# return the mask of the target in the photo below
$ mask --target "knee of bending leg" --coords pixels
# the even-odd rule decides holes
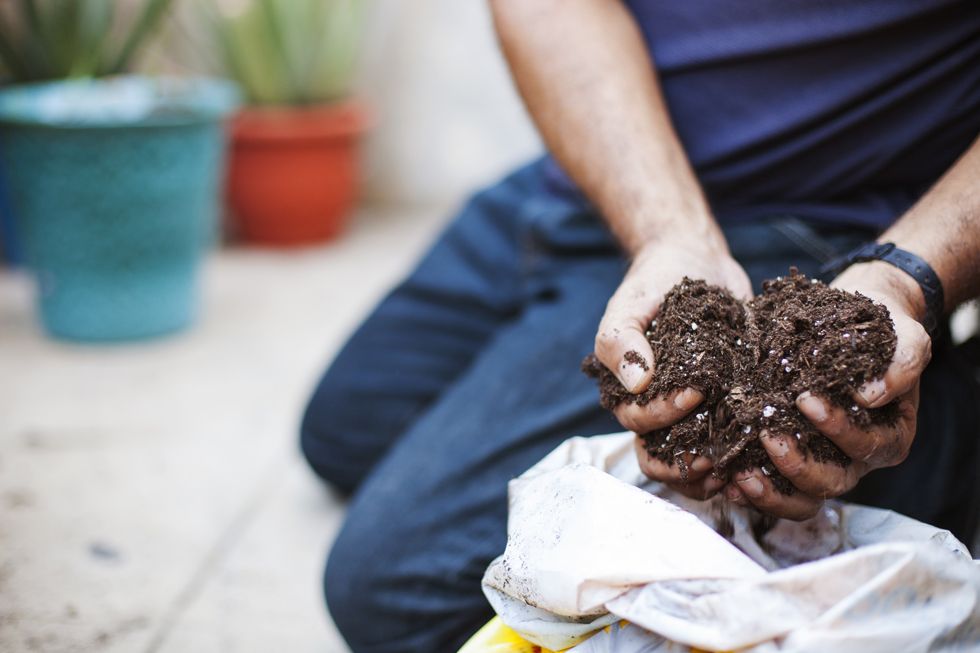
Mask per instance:
[[[315,473],[342,492],[346,494],[352,493],[359,481],[357,471],[343,445],[345,437],[342,424],[318,418],[320,411],[311,403],[305,411],[300,430],[300,448],[306,460]]]
[[[368,560],[364,553],[364,547],[355,542],[351,542],[342,534],[334,544],[328,557],[323,579],[325,601],[334,623],[352,651],[378,650],[378,646],[391,640],[378,630],[384,627],[383,619],[379,619],[379,605],[375,604],[375,594],[367,589],[374,585],[373,578],[379,566],[377,560]]]

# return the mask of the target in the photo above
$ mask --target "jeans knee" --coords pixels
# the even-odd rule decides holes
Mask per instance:
[[[336,627],[354,653],[370,652],[375,653],[386,650],[385,645],[391,643],[397,638],[385,635],[386,623],[381,617],[381,607],[378,603],[375,588],[379,571],[379,561],[371,558],[361,543],[353,542],[342,533],[333,546],[329,554],[323,576],[323,590],[327,608]]]
[[[316,474],[344,494],[350,494],[355,490],[363,475],[351,459],[350,453],[343,444],[350,437],[344,433],[343,423],[318,419],[311,402],[304,415],[300,429],[300,449],[307,462]]]
[[[492,616],[480,590],[479,576],[472,573],[474,567],[483,569],[485,562],[476,563],[468,556],[460,557],[459,552],[436,532],[419,537],[417,525],[408,511],[377,510],[377,501],[358,506],[366,497],[362,494],[354,503],[328,557],[323,576],[324,599],[335,625],[354,653],[409,653],[415,651],[455,651]]]

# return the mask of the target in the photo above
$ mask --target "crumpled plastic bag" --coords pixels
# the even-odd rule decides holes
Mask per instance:
[[[687,646],[716,651],[791,652],[980,651],[980,563],[973,562],[966,547],[948,532],[889,511],[829,501],[819,515],[805,522],[780,521],[757,537],[757,513],[715,500],[698,503],[644,478],[636,463],[631,433],[570,439],[509,485],[508,543],[504,554],[491,563],[482,581],[485,594],[502,621],[531,642],[555,651],[575,646],[575,653],[645,653],[687,650]]]

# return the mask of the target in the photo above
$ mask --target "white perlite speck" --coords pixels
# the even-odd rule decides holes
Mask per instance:
[[[774,415],[776,411],[774,407],[768,405],[764,407],[763,412],[763,416],[768,418]]]

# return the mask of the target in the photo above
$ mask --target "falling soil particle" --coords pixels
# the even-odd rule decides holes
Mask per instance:
[[[654,378],[645,392],[633,395],[592,355],[583,360],[583,372],[599,380],[601,405],[610,410],[622,403],[646,404],[654,398],[684,387],[696,388],[706,400],[684,419],[670,427],[641,435],[650,454],[670,465],[677,464],[685,478],[689,461],[701,454],[713,460],[715,475],[725,479],[738,472],[759,467],[781,493],[792,494],[793,486],[773,467],[758,437],[764,432],[796,439],[802,453],[818,461],[847,466],[851,460],[796,409],[795,398],[807,390],[845,408],[852,422],[859,427],[894,423],[899,415],[895,403],[871,411],[854,404],[851,394],[865,382],[882,376],[894,354],[897,339],[887,309],[863,296],[828,287],[791,269],[789,276],[764,282],[762,294],[743,304],[724,289],[686,278],[669,292],[647,334],[653,353]]]

